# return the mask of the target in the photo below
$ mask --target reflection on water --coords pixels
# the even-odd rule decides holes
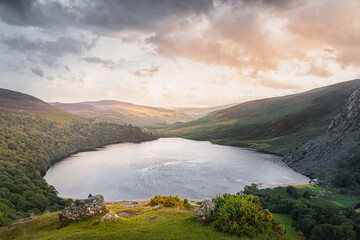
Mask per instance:
[[[246,185],[253,183],[261,183],[265,186],[277,184],[304,183],[308,181],[307,177],[295,172],[283,163],[279,157],[242,148],[215,145],[208,142],[188,140],[177,138],[162,138],[155,141],[140,143],[124,143],[111,145],[97,151],[84,152],[76,154],[52,166],[46,174],[45,179],[56,188],[60,196],[79,198],[84,198],[91,194],[103,194],[106,200],[133,200],[146,199],[158,194],[165,195],[177,195],[183,198],[196,199],[210,198],[222,193],[235,193],[241,190]]]

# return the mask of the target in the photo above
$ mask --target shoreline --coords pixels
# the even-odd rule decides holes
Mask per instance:
[[[142,204],[150,202],[151,199],[149,198],[150,199],[132,200],[105,200],[105,203],[110,205],[119,203],[128,204]],[[271,189],[279,187],[295,186],[293,187],[300,186],[310,186],[314,184],[315,183],[302,182],[304,183],[299,183],[279,184],[274,184],[267,186],[269,187],[261,188],[263,189],[270,188]],[[194,203],[201,202],[207,199],[205,198],[203,199],[188,199],[189,202]],[[82,198],[77,198],[61,196],[57,196],[60,198],[65,200],[70,199],[74,200],[73,201],[81,199]],[[185,199],[180,197],[181,200]]]
[[[59,158],[52,160],[51,159],[50,167],[49,165],[44,173],[41,173],[41,176],[44,178],[46,174],[46,173],[50,168],[51,167],[57,163],[75,154],[83,152],[100,151],[97,149],[102,149],[106,147],[114,144],[129,143],[139,143],[157,140],[159,139],[159,137],[155,137],[157,138],[151,139],[138,140],[126,141],[122,141],[110,143],[104,145],[100,145],[95,147],[80,149],[74,151]]]

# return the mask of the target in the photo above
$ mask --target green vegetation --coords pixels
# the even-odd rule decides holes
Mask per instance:
[[[181,137],[198,140],[207,140],[219,144],[248,147],[259,149],[279,154],[283,154],[325,131],[328,127],[331,121],[341,110],[346,104],[350,96],[356,89],[360,87],[360,80],[354,80],[321,88],[298,94],[281,97],[252,101],[237,105],[233,107],[211,113],[205,117],[189,122],[173,126],[164,130],[160,131],[160,135],[171,137]]]
[[[43,215],[34,217],[32,221],[16,224],[14,228],[10,229],[6,228],[0,228],[0,239],[19,239],[23,240],[32,239],[111,239],[150,239],[154,240],[181,239],[207,240],[230,239],[249,239],[246,237],[239,237],[221,232],[208,225],[204,225],[194,219],[194,211],[175,208],[162,208],[158,209],[148,206],[142,206],[127,208],[120,204],[107,206],[109,210],[118,213],[122,211],[134,211],[137,213],[128,218],[122,217],[120,219],[99,223],[99,220],[106,212],[94,218],[87,220],[73,223],[61,228],[58,216],[58,212],[52,213],[47,213]],[[290,239],[285,236],[282,237],[274,233],[267,232],[256,236],[253,240],[274,239]]]
[[[67,120],[57,121],[50,120],[45,118],[41,115],[24,112],[20,113],[4,110],[0,110],[0,226],[7,225],[17,219],[26,217],[32,214],[39,214],[47,210],[53,211],[61,209],[70,202],[63,200],[58,197],[55,189],[47,184],[43,177],[50,165],[76,151],[90,149],[108,144],[126,141],[138,141],[154,139],[155,137],[149,134],[142,132],[139,128],[128,125],[120,125],[108,123],[101,123],[86,121],[75,116],[71,122],[69,118],[72,114],[66,113]]]
[[[360,198],[342,195],[334,189],[326,189],[315,185],[309,186],[304,186],[296,188],[291,186],[285,188],[281,187],[273,189],[258,189],[258,185],[254,184],[250,186],[246,186],[240,194],[251,194],[259,196],[263,207],[274,213],[283,214],[282,218],[287,215],[291,218],[291,225],[298,231],[302,232],[304,236],[308,239],[359,239],[360,235],[360,213],[355,212],[355,205],[360,202]],[[285,225],[289,225],[289,218],[287,221]],[[294,236],[292,231],[289,235]]]
[[[192,209],[192,207],[190,203],[189,204],[188,199],[184,199],[183,202],[178,196],[172,197],[174,196],[162,196],[158,195],[153,198],[150,201],[149,205],[151,206],[155,206],[160,205],[160,206],[176,208],[187,209]]]
[[[274,218],[274,219],[280,221],[281,224],[285,227],[286,231],[286,235],[293,238],[298,238],[300,235],[291,224],[292,224],[292,220],[290,216],[290,215],[287,214],[273,213],[272,214]]]
[[[224,194],[223,196],[218,196],[216,199],[217,208],[212,220],[212,226],[221,231],[240,236],[254,237],[260,234],[267,232],[275,233],[274,235],[278,234],[279,236],[283,236],[285,232],[283,225],[276,221],[268,210],[263,210],[260,205],[260,199],[256,196],[243,194],[239,195]]]
[[[338,168],[337,172],[333,178],[332,182],[333,186],[337,187],[337,188],[341,189],[342,192],[348,192],[354,194],[360,195],[360,155],[356,155],[352,154],[349,158],[341,160],[338,164]],[[357,154],[360,154],[358,151]]]

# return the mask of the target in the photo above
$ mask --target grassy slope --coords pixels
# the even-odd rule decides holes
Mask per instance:
[[[209,226],[205,226],[194,220],[194,212],[185,210],[166,208],[158,210],[148,206],[125,207],[121,203],[117,204],[108,205],[108,209],[114,212],[130,210],[138,212],[130,217],[103,223],[99,223],[100,216],[85,221],[74,223],[63,228],[59,228],[58,212],[52,213],[48,213],[36,217],[31,221],[24,223],[17,224],[15,228],[0,228],[0,239],[101,239],[242,239],[215,231]],[[331,204],[343,207],[354,207],[355,204],[360,202],[360,198],[348,196],[337,193],[331,189],[322,187],[315,185],[305,185],[301,186],[295,186],[303,191],[309,191],[319,196],[311,200],[313,203],[324,204]],[[288,239],[297,239],[301,237],[291,225],[292,221],[288,214],[281,214],[273,213],[274,218],[280,221],[287,228]],[[272,236],[265,234],[254,239],[272,239]],[[277,190],[283,192],[283,187]]]
[[[73,120],[77,120],[81,121],[85,120],[84,118],[59,109],[50,105],[39,99],[29,95],[5,89],[0,89],[0,109],[11,111],[17,113],[25,112],[35,114],[45,118],[49,120],[56,121],[60,123],[64,123],[69,122]]]
[[[59,228],[58,212],[45,214],[34,218],[31,222],[17,224],[15,228],[8,231],[8,228],[0,228],[0,239],[81,239],[174,239],[244,239],[222,233],[215,231],[209,226],[204,226],[200,223],[194,220],[194,212],[184,210],[165,208],[156,211],[153,207],[141,206],[141,207],[130,208],[140,213],[131,217],[100,223],[99,222],[100,216],[85,221],[74,223],[63,228]],[[276,236],[271,236],[265,234],[254,239],[280,239]],[[119,209],[118,205],[107,207],[114,212],[128,210],[127,208]]]
[[[250,147],[276,153],[282,154],[289,151],[299,144],[325,131],[331,121],[340,110],[346,103],[349,97],[356,89],[360,87],[360,80],[352,80],[298,94],[281,97],[265,99],[247,102],[222,110],[211,113],[204,117],[190,122],[176,125],[164,130],[160,132],[163,136],[180,137],[199,140],[209,140],[215,143],[229,145]]]

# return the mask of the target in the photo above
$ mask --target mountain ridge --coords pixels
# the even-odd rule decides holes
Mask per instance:
[[[326,132],[319,136],[301,145],[290,153],[284,156],[283,161],[296,171],[313,178],[317,178],[326,183],[334,185],[340,188],[344,188],[355,193],[360,194],[360,87],[351,95],[343,109],[332,121],[329,125]]]
[[[57,102],[49,103],[53,106],[90,119],[106,122],[112,122],[122,124],[130,124],[152,130],[157,129],[165,128],[180,122],[187,122],[207,114],[211,111],[221,109],[229,105],[218,106],[206,108],[171,108],[171,109],[159,107],[141,105],[114,100],[101,100],[97,101],[88,101],[76,103],[61,103]]]
[[[47,103],[42,100],[31,95],[11,90],[0,88],[0,109],[2,109],[14,112],[24,112],[32,114],[38,114],[50,120],[66,122],[73,120],[86,120],[82,117],[57,108]]]
[[[360,80],[356,79],[349,81],[335,84],[311,90],[306,92],[285,96],[251,101],[239,104],[229,108],[210,113],[206,116],[190,122],[179,124],[163,130],[159,131],[162,136],[174,137],[175,136],[198,140],[208,140],[214,143],[237,146],[248,147],[279,154],[284,154],[290,151],[298,145],[323,133],[327,128],[332,120],[340,111],[345,105],[347,100],[354,91],[360,87]]]

